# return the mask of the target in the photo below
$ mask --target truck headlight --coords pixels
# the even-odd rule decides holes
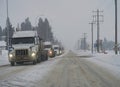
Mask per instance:
[[[60,49],[60,54],[62,54],[62,51]]]
[[[52,54],[52,52],[53,51],[49,50],[49,54]]]
[[[33,57],[37,54],[34,52],[30,55]]]
[[[9,57],[12,58],[13,56],[13,54],[9,54]]]

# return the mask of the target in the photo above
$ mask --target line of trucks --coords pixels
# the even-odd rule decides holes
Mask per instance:
[[[45,43],[42,39],[42,38],[39,37],[36,31],[16,31],[18,32],[14,32],[14,33],[11,39],[10,38],[11,46],[9,46],[8,58],[11,65],[12,66],[14,66],[16,64],[23,64],[25,62],[30,62],[35,65],[36,63],[40,63],[42,61],[48,60],[49,57],[52,58],[56,56],[61,55],[63,53],[63,49],[58,45],[54,45],[49,41],[45,41]]]

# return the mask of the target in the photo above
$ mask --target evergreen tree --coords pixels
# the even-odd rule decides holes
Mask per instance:
[[[14,32],[14,28],[13,28],[11,23],[10,22],[9,17],[7,20],[8,24],[9,34],[9,38],[12,38]]]
[[[45,38],[46,41],[49,41],[49,35],[50,31],[49,22],[48,23],[47,17],[44,22],[44,26]]]
[[[7,30],[5,27],[2,32],[2,36],[6,36]]]
[[[103,49],[106,50],[113,50],[114,46],[115,43],[113,41],[109,41],[105,38],[104,37],[103,45]]]
[[[30,23],[29,18],[26,18],[24,23],[23,21],[21,24],[21,30],[23,31],[30,30],[34,30],[32,28],[31,21]]]
[[[40,38],[44,39],[44,35],[43,28],[43,22],[42,18],[39,18],[39,20],[37,30],[39,37],[42,37]]]
[[[2,40],[2,29],[0,25],[0,40]]]
[[[42,18],[39,18],[39,20],[37,30],[39,36],[45,41],[49,41],[53,42],[54,38],[53,37],[53,32],[51,31],[51,27],[47,18],[46,17],[44,22]]]
[[[6,23],[6,25],[5,32],[4,32],[6,37],[5,41],[6,41],[8,45],[7,38],[9,37],[9,45],[11,45],[11,39],[13,35],[14,31],[14,28],[13,28],[11,23],[10,22],[9,18],[7,18]],[[7,35],[9,34],[9,36]],[[9,32],[9,33],[8,33],[8,32]]]
[[[53,39],[53,34],[51,30],[51,27],[47,18],[46,18],[44,22],[44,26],[45,38],[46,41],[51,41],[52,43]]]

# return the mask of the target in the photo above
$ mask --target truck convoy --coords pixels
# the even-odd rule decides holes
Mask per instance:
[[[13,66],[16,64],[14,63],[19,64],[23,64],[25,62],[33,62],[31,63],[36,64],[38,61],[38,63],[45,60],[48,60],[48,56],[46,51],[44,49],[44,45],[42,40],[38,35],[36,31],[17,31],[19,32],[14,32],[13,37],[11,39],[11,46],[8,54],[9,58],[9,61],[12,67]]]
[[[44,47],[48,54],[48,56],[52,58],[53,57],[55,57],[55,53],[53,48],[52,47],[52,43],[49,41],[45,41],[44,43]]]

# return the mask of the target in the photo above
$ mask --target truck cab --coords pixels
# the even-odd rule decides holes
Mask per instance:
[[[53,57],[55,57],[55,53],[53,48],[52,47],[52,43],[49,41],[45,41],[44,43],[44,47],[47,52],[48,56],[52,58]]]
[[[14,32],[13,37],[11,39],[11,47],[8,55],[9,57],[9,61],[13,67],[14,66],[16,62],[16,64],[21,64],[25,62],[32,62],[33,64],[37,64],[35,63],[42,61],[40,60],[46,59],[47,61],[47,56],[44,50],[44,48],[43,43],[41,38],[39,37],[38,36],[36,31],[17,31],[19,32]]]
[[[57,56],[60,55],[60,46],[58,45],[53,45],[53,48],[55,52],[55,56],[56,54]]]

